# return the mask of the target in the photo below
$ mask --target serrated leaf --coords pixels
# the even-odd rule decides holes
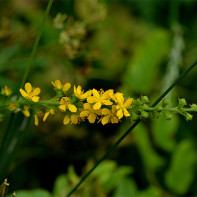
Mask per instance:
[[[166,174],[165,179],[166,184],[170,190],[171,189],[174,192],[180,195],[182,195],[186,193],[194,177],[194,167],[196,158],[196,154],[191,141],[187,140],[183,141],[178,145],[173,153],[171,164]]]

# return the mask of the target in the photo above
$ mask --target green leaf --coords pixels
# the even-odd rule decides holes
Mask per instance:
[[[63,175],[58,176],[55,182],[53,192],[54,197],[62,197],[66,196],[66,195],[71,188],[70,187],[68,181],[67,176],[63,174]]]
[[[136,195],[137,189],[135,183],[132,179],[126,178],[122,180],[116,189],[114,193],[113,197],[135,197]]]
[[[50,193],[48,191],[41,189],[37,189],[29,191],[24,190],[16,191],[16,196],[19,197],[52,197]],[[11,194],[10,197],[12,196]]]
[[[158,67],[161,62],[167,53],[168,52],[169,44],[169,37],[168,32],[165,31],[161,29],[156,29],[151,32],[147,37],[143,43],[137,48],[128,66],[128,69],[124,77],[123,81],[126,87],[128,87],[133,90],[137,91],[137,92],[145,94],[149,92],[153,83],[158,70]]]
[[[147,170],[154,171],[160,166],[164,163],[163,158],[158,155],[154,150],[150,142],[147,129],[141,124],[136,127],[134,131],[136,139],[137,146],[139,150],[140,154],[141,152],[142,159]]]
[[[139,192],[138,193],[135,197],[161,197],[162,196],[162,192],[157,188],[155,187],[151,187],[147,189]]]
[[[132,170],[132,168],[128,166],[122,166],[120,167],[113,172],[110,177],[107,181],[103,186],[104,191],[105,190],[109,190],[114,188],[118,186],[124,178],[130,174],[131,174]]]
[[[156,145],[157,145],[164,150],[169,151],[171,151],[174,147],[176,142],[175,141],[174,136],[177,130],[177,126],[179,125],[179,120],[177,116],[173,116],[171,120],[169,121],[163,116],[165,115],[161,115],[158,119],[154,120],[152,124],[153,137]]]
[[[101,184],[107,183],[106,182],[111,176],[113,172],[116,168],[117,167],[115,162],[110,160],[108,160],[103,162],[93,171],[92,175],[94,176],[98,176],[98,179]]]
[[[176,148],[173,154],[171,164],[166,174],[165,179],[166,184],[168,187],[170,189],[176,193],[180,195],[182,195],[186,193],[194,177],[195,173],[194,172],[194,168],[196,155],[191,141],[187,140],[185,140],[180,143]]]

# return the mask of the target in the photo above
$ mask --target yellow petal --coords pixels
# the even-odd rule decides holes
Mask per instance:
[[[80,94],[82,93],[82,87],[79,85],[77,88],[77,93]]]
[[[45,122],[50,113],[48,112],[46,112],[43,118],[44,123]]]
[[[87,98],[91,96],[92,92],[90,89],[89,91],[85,92],[82,97],[83,99]]]
[[[25,89],[28,94],[32,91],[32,87],[30,83],[26,83],[25,85]]]
[[[90,123],[94,123],[96,118],[95,114],[91,113],[90,113],[88,117],[88,119]]]
[[[122,109],[119,109],[117,113],[118,118],[120,119],[124,116],[123,115]]]
[[[77,109],[74,105],[70,104],[68,104],[68,109],[72,112],[76,112],[77,110]]]
[[[84,109],[92,110],[92,108],[90,104],[88,103],[86,103],[83,105]]]
[[[112,108],[112,113],[115,113],[117,109],[115,105],[113,105]]]
[[[33,90],[33,94],[36,95],[40,94],[40,88],[36,88]]]
[[[55,113],[54,110],[55,109],[51,109],[50,108],[49,113],[53,115]]]
[[[86,117],[88,116],[90,112],[88,111],[83,111],[80,113],[80,117],[83,117],[81,118]]]
[[[61,89],[62,86],[60,80],[56,80],[55,82],[55,86],[57,89]]]
[[[30,113],[27,109],[23,111],[23,114],[27,117],[31,116],[30,115]]]
[[[77,124],[79,122],[78,115],[72,114],[71,117],[71,123],[73,124]]]
[[[74,92],[76,95],[77,91],[76,86],[74,84]]]
[[[35,116],[35,125],[38,126],[39,122],[39,120],[37,114]]]
[[[104,117],[103,116],[101,123],[104,125],[108,123],[109,121],[110,116],[109,115]]]
[[[54,87],[55,87],[55,83],[53,82],[51,82]]]
[[[97,99],[93,96],[91,96],[87,98],[87,102],[89,103],[93,103],[97,102]]]
[[[28,94],[22,89],[19,90],[21,94],[23,97],[27,97]]]
[[[96,110],[101,108],[101,102],[100,101],[98,102],[95,104],[94,103],[93,109]]]
[[[70,123],[70,117],[67,115],[66,115],[63,121],[63,125],[64,124],[66,125]]]
[[[64,91],[68,91],[71,86],[71,84],[70,83],[66,83],[65,85],[64,83],[63,90]]]
[[[124,114],[126,117],[130,116],[129,112],[125,109],[124,110]]]
[[[108,115],[112,113],[111,112],[109,109],[105,108],[102,110],[102,114],[104,115]]]
[[[95,89],[93,89],[92,92],[94,97],[98,99],[99,97],[100,99],[100,96],[97,90]]]
[[[61,111],[66,111],[66,106],[64,105],[60,105],[59,108]]]
[[[32,99],[32,101],[37,102],[38,102],[40,97],[36,96],[33,96]]]
[[[111,116],[111,123],[115,124],[116,123],[120,122],[119,121],[117,117],[113,116],[112,118]]]
[[[128,106],[129,108],[133,100],[133,98],[130,98],[126,100],[124,104],[124,107],[128,108]]]
[[[124,98],[122,94],[123,93],[116,93],[116,96],[118,103],[123,104],[124,102]]]
[[[112,105],[113,103],[109,100],[102,100],[102,102],[106,105]]]

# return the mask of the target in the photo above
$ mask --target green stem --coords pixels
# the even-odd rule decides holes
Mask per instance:
[[[115,144],[111,146],[103,156],[95,165],[95,166],[86,173],[79,182],[67,195],[67,197],[71,196],[78,188],[86,179],[94,170],[103,160],[107,158],[110,154],[122,141],[141,121],[141,119],[137,119],[135,123],[131,125],[131,126],[115,143]],[[185,72],[181,74],[167,90],[151,105],[151,107],[155,107],[172,89],[183,77],[187,74],[197,65],[197,61],[195,61]]]

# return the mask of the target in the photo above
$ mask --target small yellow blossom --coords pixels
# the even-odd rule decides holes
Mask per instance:
[[[102,111],[103,116],[104,115],[106,115],[102,118],[101,123],[104,125],[111,122],[111,123],[115,124],[113,123],[118,123],[119,121],[119,119],[118,119],[116,114],[117,110],[115,105],[113,105],[112,108],[112,110],[110,110],[106,108],[105,107]]]
[[[101,92],[99,95],[99,92],[95,89],[92,90],[93,96],[91,96],[87,98],[87,102],[93,104],[91,103],[95,103],[93,107],[94,110],[100,109],[103,103],[105,105],[110,105],[114,104],[109,100],[109,97],[108,93],[105,92]]]
[[[64,92],[68,91],[71,86],[71,85],[72,84],[68,83],[63,84],[65,85],[61,84],[60,80],[56,80],[55,82],[51,82],[54,87],[59,90],[63,90]]]
[[[5,87],[1,89],[1,94],[3,95],[10,96],[12,93],[11,89],[9,89],[6,85]]]
[[[86,103],[83,105],[84,109],[80,114],[81,119],[82,118],[87,117],[90,123],[94,123],[96,119],[97,115],[97,110],[94,110],[90,104],[88,103]]]
[[[64,117],[63,123],[66,125],[70,123],[72,124],[76,124],[80,123],[81,119],[82,121],[81,117],[77,114],[72,114],[71,116],[67,115]]]
[[[67,97],[62,97],[60,101],[60,104],[59,109],[62,111],[66,111],[67,107],[71,112],[76,112],[77,110],[77,109],[74,105],[69,103],[69,98]]]
[[[22,111],[25,116],[28,117],[30,116],[29,107],[28,106],[24,106],[24,107],[23,111]]]
[[[25,86],[25,91],[22,89],[20,89],[20,91],[21,95],[27,99],[32,101],[34,102],[38,102],[40,97],[38,96],[40,93],[40,88],[34,88],[36,89],[32,88],[32,87],[30,83],[26,83]]]
[[[87,97],[91,96],[92,92],[91,90],[88,91],[84,93],[84,91],[83,91],[81,86],[79,85],[76,89],[76,86],[74,86],[74,92],[75,96],[79,98],[79,99],[83,99],[82,100],[87,98]]]
[[[39,117],[42,117],[44,115],[42,111],[38,111],[36,115],[35,113],[35,125],[38,126],[39,122]]]
[[[115,95],[117,102],[116,108],[117,110],[117,115],[120,120],[123,116],[123,115],[127,117],[130,116],[129,111],[128,113],[127,108],[131,108],[131,106],[130,106],[133,100],[132,98],[129,98],[125,100],[122,94],[120,93],[116,93]]]
[[[16,110],[17,109],[17,105],[15,103],[11,103],[9,106],[10,111],[12,111],[12,112]]]
[[[54,115],[54,109],[51,109],[45,113],[43,119],[44,123],[50,114],[53,115]]]

